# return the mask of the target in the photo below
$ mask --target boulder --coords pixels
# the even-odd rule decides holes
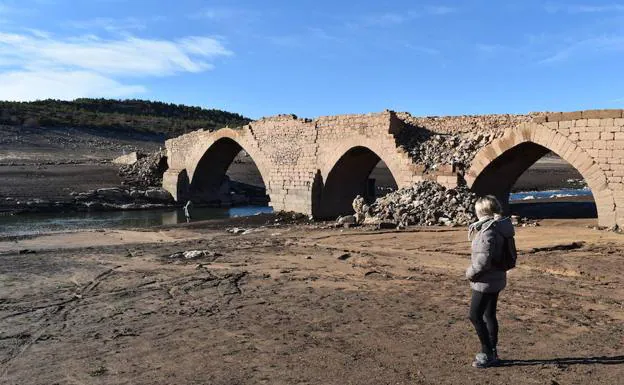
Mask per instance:
[[[151,200],[166,201],[172,201],[173,199],[172,195],[167,191],[161,188],[153,188],[145,191],[145,197]]]
[[[355,224],[357,223],[356,218],[354,215],[346,215],[348,216],[340,217],[337,220],[337,224],[340,225],[351,224]]]
[[[126,190],[116,187],[111,188],[102,188],[95,190],[95,194],[99,198],[108,201],[114,202],[118,202],[125,201],[129,199],[129,194]]]
[[[133,165],[141,158],[145,156],[135,152],[131,152],[131,153],[120,156],[114,159],[113,159],[112,163],[114,164],[123,165]]]

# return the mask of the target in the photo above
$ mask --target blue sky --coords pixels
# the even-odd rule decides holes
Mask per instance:
[[[459,1],[301,1],[95,0],[0,0],[0,99],[29,100],[48,98],[72,99],[80,97],[142,98],[236,111],[252,118],[290,112],[305,117],[346,113],[364,113],[391,109],[421,115],[446,115],[488,113],[523,113],[533,111],[562,111],[595,108],[624,108],[624,2],[611,1],[549,2],[526,0],[498,1],[473,0]]]

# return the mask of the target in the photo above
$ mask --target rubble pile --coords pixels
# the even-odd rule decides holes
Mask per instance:
[[[138,159],[135,163],[128,165],[122,165],[120,168],[119,174],[124,185],[142,188],[153,186],[158,186],[162,185],[163,174],[168,169],[166,153],[163,151],[158,151],[153,153],[145,155],[139,155]]]
[[[471,164],[478,151],[489,143],[496,137],[497,133],[492,132],[469,134],[448,134],[444,135],[440,134],[436,134],[432,135],[426,132],[417,132],[408,136],[404,135],[403,141],[400,138],[401,146],[410,156],[415,162],[424,166],[426,170],[434,170],[441,165],[455,165],[464,168]]]
[[[533,121],[536,118],[546,114],[542,112],[537,112],[526,114],[501,114],[479,115],[441,116],[419,117],[413,116],[406,112],[398,112],[397,117],[403,121],[406,125],[427,130],[428,131],[443,134],[453,134],[483,132],[487,130],[502,133],[505,129],[518,127],[521,123]]]
[[[475,194],[465,187],[461,187],[454,189],[448,189],[434,181],[424,181],[415,184],[411,187],[398,190],[378,199],[370,205],[366,205],[361,197],[357,196],[353,203],[355,212],[354,219],[357,224],[395,225],[397,227],[404,227],[409,225],[430,226],[436,225],[453,226],[463,226],[475,222],[477,218],[474,213],[474,204],[477,198]],[[345,223],[351,222],[343,217],[338,220]]]
[[[78,211],[96,211],[129,210],[149,209],[171,207],[175,205],[173,198],[169,192],[159,187],[140,189],[135,188],[127,189],[116,187],[110,188],[103,188],[81,192],[70,192],[71,200],[55,201],[41,199],[19,200],[10,197],[6,198],[2,202],[4,206],[9,208],[8,213],[47,212]]]
[[[73,206],[80,210],[82,209],[91,210],[130,210],[167,207],[174,204],[173,198],[169,192],[161,188],[135,189],[126,189],[115,187],[111,188],[102,188],[79,193],[74,191],[70,194],[73,198]]]
[[[441,165],[458,165],[466,167],[470,164],[478,151],[494,139],[502,136],[506,129],[512,129],[517,127],[522,123],[531,121],[544,113],[533,113],[526,115],[501,114],[497,115],[472,115],[441,117],[415,117],[407,113],[396,113],[406,126],[397,136],[397,142],[416,162],[425,166],[426,170],[434,170]]]

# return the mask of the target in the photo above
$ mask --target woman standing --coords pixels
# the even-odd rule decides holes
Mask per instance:
[[[469,238],[472,242],[471,264],[466,271],[466,276],[470,282],[472,297],[469,317],[475,328],[481,344],[481,352],[477,354],[472,365],[478,368],[483,368],[494,365],[499,361],[496,348],[498,341],[498,324],[496,316],[496,310],[499,293],[506,287],[506,270],[496,268],[496,262],[501,260],[505,243],[505,238],[514,238],[514,228],[509,218],[503,218],[501,204],[494,196],[486,196],[478,199],[475,205],[475,210],[479,221],[469,226]]]

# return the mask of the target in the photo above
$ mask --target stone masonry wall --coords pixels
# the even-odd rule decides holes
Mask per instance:
[[[602,224],[624,224],[624,118],[621,110],[593,110],[568,113],[537,113],[526,115],[495,115],[421,118],[402,113],[387,111],[375,114],[328,116],[310,120],[284,115],[263,119],[236,129],[224,129],[214,132],[198,131],[167,141],[170,169],[165,176],[163,185],[176,196],[192,181],[199,160],[217,140],[228,138],[237,142],[252,158],[260,170],[275,209],[311,213],[314,202],[314,188],[325,181],[332,169],[344,154],[354,147],[365,147],[377,154],[388,166],[400,188],[421,180],[435,180],[449,187],[454,186],[464,180],[470,187],[495,159],[522,143],[530,142],[555,152],[579,170],[591,187],[597,204]]]

